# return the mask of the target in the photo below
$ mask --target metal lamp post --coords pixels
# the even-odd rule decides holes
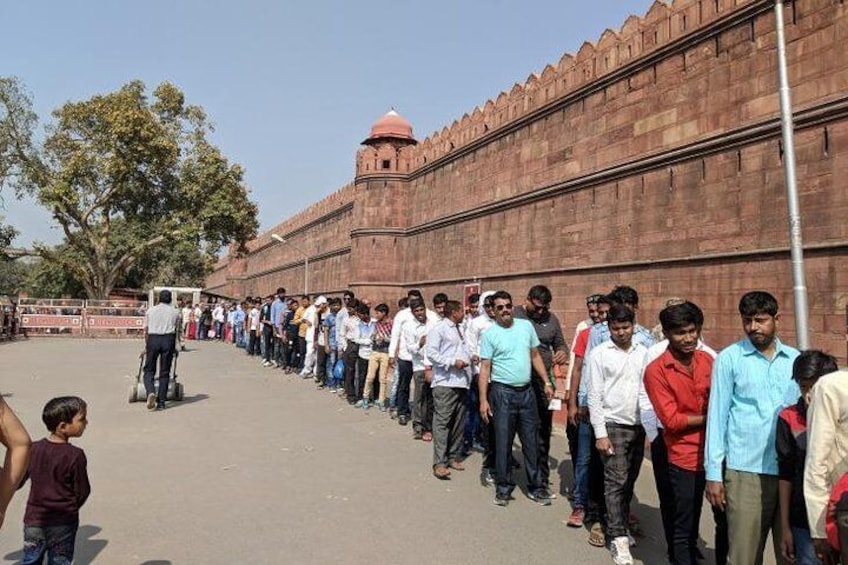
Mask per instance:
[[[303,255],[304,259],[304,294],[309,295],[309,255],[301,249],[277,234],[271,234],[271,238],[279,243],[288,245]]]
[[[784,168],[789,216],[789,229],[790,247],[793,277],[793,289],[797,344],[800,350],[809,349],[807,290],[805,282],[800,210],[796,184],[795,155],[793,135],[794,129],[786,57],[784,22],[784,0],[775,0],[775,9],[777,40],[777,47],[782,137],[784,149]]]

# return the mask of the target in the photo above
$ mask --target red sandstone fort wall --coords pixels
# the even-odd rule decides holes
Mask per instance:
[[[720,347],[740,336],[736,305],[743,292],[760,287],[775,292],[784,308],[783,336],[794,341],[785,194],[779,129],[773,0],[678,0],[668,5],[657,1],[643,18],[630,17],[618,31],[607,30],[595,44],[586,42],[576,55],[568,55],[413,147],[394,151],[388,144],[359,150],[355,183],[332,203],[319,203],[256,239],[238,280],[236,265],[223,263],[209,280],[225,288],[271,290],[281,282],[298,289],[303,272],[297,253],[267,244],[269,233],[290,234],[293,243],[322,249],[338,239],[340,251],[312,269],[318,291],[353,285],[358,295],[393,303],[406,286],[422,287],[428,296],[441,290],[458,297],[463,282],[479,277],[484,289],[507,288],[518,298],[537,282],[550,286],[568,334],[583,314],[583,296],[627,283],[641,291],[641,323],[652,327],[663,302],[670,296],[687,296],[705,307],[708,340]],[[848,60],[843,53],[848,34],[848,5],[838,0],[796,0],[785,5],[790,79],[796,118],[796,143],[813,343],[845,358],[848,229],[844,220],[848,212]]]

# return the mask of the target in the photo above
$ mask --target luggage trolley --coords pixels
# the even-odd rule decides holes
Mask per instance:
[[[135,383],[130,386],[128,398],[129,403],[146,400],[147,395],[143,379],[143,375],[145,356],[145,351],[142,351],[139,357],[140,361]],[[182,401],[184,397],[184,388],[182,383],[177,382],[177,375],[176,370],[179,351],[175,351],[171,368],[170,377],[168,383],[167,400]],[[159,384],[158,376],[154,376],[154,385],[156,393],[158,394]]]

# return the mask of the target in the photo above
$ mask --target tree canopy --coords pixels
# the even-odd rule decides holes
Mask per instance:
[[[54,249],[41,245],[35,247],[43,258],[76,276],[89,298],[105,299],[116,284],[135,270],[137,279],[146,279],[139,269],[162,276],[176,276],[173,269],[165,268],[176,252],[185,253],[190,264],[206,269],[222,247],[234,242],[240,248],[257,233],[257,205],[250,200],[241,166],[231,163],[207,137],[212,129],[202,107],[187,104],[183,92],[171,83],[162,83],[148,96],[143,82],[133,81],[114,92],[95,96],[85,101],[67,103],[54,111],[42,143],[34,142],[34,131],[37,121],[30,100],[16,80],[0,78],[0,182],[20,194],[28,193],[49,210],[65,235],[65,244]],[[167,285],[180,281],[160,280]]]

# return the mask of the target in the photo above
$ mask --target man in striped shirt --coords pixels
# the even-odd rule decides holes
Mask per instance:
[[[768,292],[754,291],[743,295],[739,307],[745,338],[721,351],[713,366],[707,421],[705,454],[706,496],[712,505],[726,510],[728,527],[730,533],[728,565],[762,565],[766,540],[771,529],[776,554],[780,554],[781,531],[778,508],[778,468],[775,441],[777,418],[783,408],[795,404],[800,396],[798,384],[792,378],[792,365],[799,352],[781,342],[776,335],[780,317],[776,299]]]

